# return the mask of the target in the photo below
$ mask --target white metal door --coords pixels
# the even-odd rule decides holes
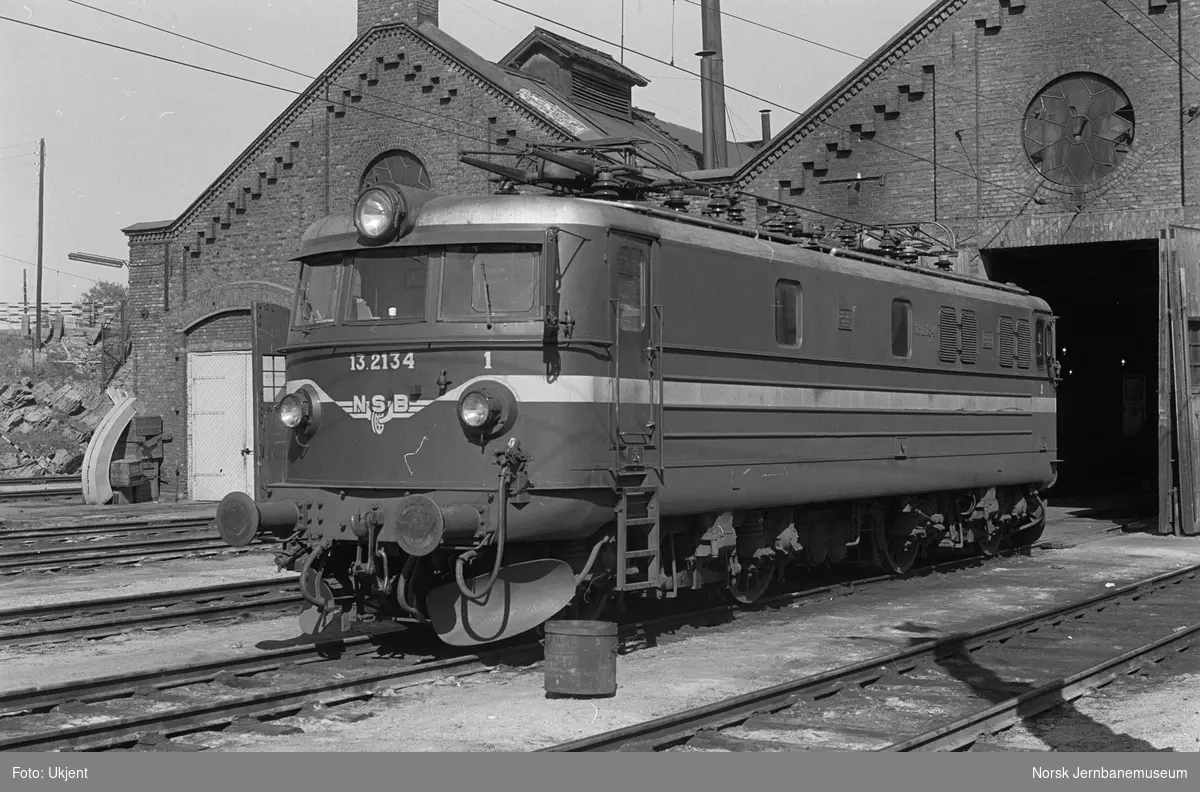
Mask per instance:
[[[218,501],[231,491],[240,491],[251,495],[254,490],[253,413],[254,407],[252,355],[246,352],[188,353],[188,478],[190,499],[198,501]]]

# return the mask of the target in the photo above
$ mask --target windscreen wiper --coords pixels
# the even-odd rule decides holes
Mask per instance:
[[[485,289],[485,295],[487,315],[487,329],[491,330],[493,325],[492,318],[492,307],[490,297],[490,288],[487,276],[485,263],[481,260],[480,267]]]

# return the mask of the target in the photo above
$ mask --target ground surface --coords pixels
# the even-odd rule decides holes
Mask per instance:
[[[1044,539],[1052,549],[1035,550],[1032,556],[995,561],[983,568],[890,583],[843,598],[747,616],[717,628],[686,629],[651,640],[651,646],[619,658],[617,696],[590,700],[545,698],[542,666],[512,668],[395,691],[388,701],[347,705],[328,710],[330,716],[288,719],[304,733],[271,737],[253,734],[197,735],[195,741],[220,750],[255,751],[522,751],[589,735],[902,648],[915,636],[952,632],[1103,592],[1108,584],[1118,585],[1200,562],[1200,541],[1124,532],[1119,524],[1056,508]],[[0,689],[22,688],[195,660],[252,654],[297,636],[293,617],[120,636],[99,641],[0,651]],[[1158,675],[1152,683],[1081,699],[1060,724],[1049,718],[1011,730],[1004,738],[1012,748],[1074,750],[1198,750],[1200,731],[1195,676]],[[0,580],[0,592],[10,606],[274,577],[268,556],[241,557],[148,564],[138,569]]]

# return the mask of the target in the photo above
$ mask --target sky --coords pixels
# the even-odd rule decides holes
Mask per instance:
[[[166,29],[314,77],[355,39],[357,0],[0,0],[0,303],[22,301],[22,272],[27,274],[30,301],[34,300],[37,247],[37,140],[46,140],[43,198],[43,300],[72,303],[98,280],[127,283],[127,270],[69,261],[68,253],[85,252],[127,260],[128,244],[120,229],[136,222],[176,218],[311,81],[307,78],[205,47],[87,8],[84,4]],[[634,105],[692,129],[700,129],[699,78],[636,54],[643,53],[698,75],[701,44],[700,9],[694,0],[503,0],[508,4],[618,44],[624,15],[625,64],[650,80],[649,87],[634,89]],[[730,139],[758,140],[763,98],[788,109],[772,106],[772,130],[777,133],[857,65],[858,60],[725,16],[721,22]],[[865,58],[927,7],[931,0],[723,0],[722,10]],[[621,58],[618,48],[490,0],[440,0],[440,28],[491,61],[500,58],[535,26],[545,27]],[[276,90],[23,26],[10,20],[18,20],[221,71],[291,90]]]

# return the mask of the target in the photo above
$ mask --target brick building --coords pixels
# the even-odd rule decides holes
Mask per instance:
[[[1200,0],[937,0],[768,143],[729,154],[728,163],[746,163],[703,176],[753,194],[749,223],[763,221],[769,201],[785,202],[868,223],[917,224],[959,250],[956,269],[1024,286],[1049,301],[1059,314],[1059,345],[1064,381],[1058,390],[1063,484],[1099,481],[1110,472],[1122,487],[1162,480],[1163,415],[1188,418],[1165,394],[1172,374],[1160,264],[1171,245],[1169,225],[1200,225],[1200,124],[1200,61],[1188,45],[1200,39]],[[632,91],[647,81],[604,54],[538,29],[493,65],[437,29],[437,0],[359,0],[358,39],[178,219],[129,227],[136,389],[150,411],[163,414],[175,439],[166,468],[194,498],[218,497],[230,488],[254,488],[253,464],[237,485],[207,486],[225,462],[209,460],[189,438],[207,418],[189,392],[204,384],[199,373],[214,355],[242,353],[242,369],[220,375],[206,392],[235,395],[231,403],[250,404],[251,382],[270,380],[248,361],[253,306],[290,304],[294,266],[288,262],[305,227],[325,213],[343,207],[379,167],[442,192],[476,193],[494,190],[484,173],[457,162],[459,148],[490,149],[524,141],[565,141],[634,135],[666,145],[680,171],[700,169],[700,134],[662,122],[633,106]],[[1200,297],[1184,283],[1186,326],[1186,339],[1200,344]],[[1181,362],[1186,393],[1200,375]],[[1200,283],[1200,269],[1189,258],[1188,283]],[[244,436],[252,437],[253,410],[246,406]]]
[[[257,392],[270,399],[275,360],[251,360],[255,312],[291,308],[296,265],[290,262],[307,227],[328,213],[347,209],[363,185],[384,174],[445,193],[468,194],[495,191],[486,173],[458,161],[460,149],[496,151],[526,142],[563,142],[634,136],[661,144],[681,171],[700,167],[700,133],[666,123],[633,106],[632,89],[649,83],[608,55],[538,28],[494,65],[438,29],[438,0],[359,0],[357,38],[177,219],[140,223],[124,229],[130,244],[130,303],[133,326],[132,385],[148,413],[161,414],[173,439],[163,466],[166,490],[199,499],[218,499],[232,489],[252,491],[262,486],[255,434]],[[745,161],[752,152],[745,148],[734,160]]]
[[[928,233],[958,247],[957,270],[1020,285],[1048,300],[1059,315],[1059,353],[1065,378],[1058,392],[1063,493],[1085,483],[1145,488],[1160,476],[1160,425],[1155,423],[1160,377],[1170,383],[1172,353],[1163,347],[1165,366],[1160,366],[1160,328],[1167,330],[1160,307],[1159,238],[1170,224],[1200,225],[1200,123],[1200,60],[1192,49],[1200,38],[1200,3],[1196,0],[937,0],[755,154],[754,159],[725,178],[758,198],[757,220],[764,221],[769,200],[783,201],[867,223],[898,224],[921,222]],[[1200,298],[1184,284],[1182,314],[1190,314],[1186,344],[1200,343]],[[1196,412],[1166,399],[1158,408],[1178,420]],[[1186,261],[1191,284],[1200,282],[1195,260]],[[1200,370],[1184,372],[1200,387]],[[1161,249],[1176,245],[1167,234]]]

